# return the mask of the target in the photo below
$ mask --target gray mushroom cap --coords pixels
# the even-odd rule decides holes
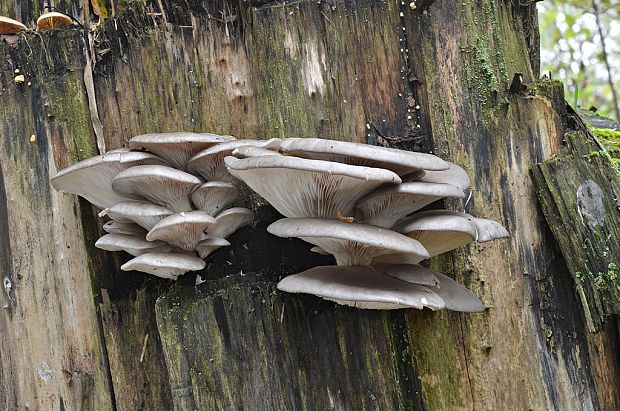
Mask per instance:
[[[129,147],[133,149],[144,149],[154,153],[167,160],[172,166],[185,171],[188,159],[198,152],[202,150],[220,143],[235,140],[232,136],[217,135],[205,133],[177,132],[171,133],[162,133],[146,134],[133,137],[129,142]]]
[[[476,228],[469,219],[463,216],[451,214],[431,212],[417,213],[397,224],[393,229],[419,241],[428,251],[431,257],[454,249],[476,240],[477,236]]]
[[[409,173],[415,170],[445,170],[449,168],[448,163],[436,156],[429,154],[413,152],[358,143],[312,138],[292,138],[281,141],[280,151],[286,154],[311,159],[331,161],[347,164],[388,169],[400,175]]]
[[[195,271],[203,269],[206,265],[205,261],[195,256],[181,253],[147,253],[138,256],[124,264],[120,267],[124,271],[138,271],[143,272],[164,278],[172,279],[176,280],[181,275],[189,271]]]
[[[224,163],[224,158],[240,147],[249,146],[258,147],[277,150],[281,141],[280,139],[272,139],[268,140],[237,140],[224,143],[218,145],[201,151],[188,160],[188,170],[193,173],[199,175],[207,181],[217,181],[234,182],[235,178],[229,174]]]
[[[214,216],[219,212],[224,209],[234,201],[238,194],[238,190],[234,184],[228,182],[212,181],[204,184],[194,190],[191,195],[192,202],[196,208]]]
[[[304,159],[290,156],[274,155],[239,159],[232,157],[226,157],[225,162],[231,174],[243,181],[252,189],[264,198],[282,214],[288,217],[313,217],[336,218],[339,212],[345,215],[351,215],[355,201],[384,183],[401,183],[399,176],[388,170],[342,164],[325,161]]]
[[[229,246],[231,245],[226,239],[222,238],[211,237],[207,237],[200,241],[195,248],[199,256],[204,259],[214,251],[222,247]]]
[[[448,170],[434,171],[427,170],[424,176],[418,178],[418,181],[433,183],[446,183],[457,187],[465,193],[469,191],[471,184],[470,179],[466,171],[461,167],[453,163],[447,162],[449,166]]]
[[[118,173],[131,167],[142,165],[158,165],[165,164],[164,160],[150,153],[136,152],[114,152],[93,157],[77,163],[58,172],[51,180],[52,185],[56,190],[71,193],[83,197],[100,210],[131,198],[116,192],[112,189],[112,180]]]
[[[387,228],[392,227],[397,221],[435,201],[445,197],[464,198],[464,193],[459,188],[450,184],[440,183],[410,182],[391,186],[381,187],[360,199],[355,206],[356,218],[366,223]]]
[[[179,213],[192,210],[190,195],[195,188],[201,185],[201,180],[191,174],[169,167],[158,165],[135,166],[119,173],[112,179],[112,188],[119,194],[136,199],[145,199]]]
[[[98,216],[102,217],[106,215],[115,220],[122,222],[133,222],[150,231],[160,220],[174,213],[169,209],[146,202],[138,201],[123,201],[103,210]]]
[[[479,312],[484,311],[485,307],[479,298],[453,279],[445,275],[417,265],[399,264],[380,264],[372,267],[385,274],[413,284],[420,284],[425,285],[441,297],[445,302],[445,308],[450,310],[464,312]]]
[[[342,221],[316,218],[285,218],[272,223],[267,229],[272,234],[282,237],[296,237],[319,247],[334,256],[338,265],[353,266],[369,266],[373,258],[386,254],[397,253],[410,254],[421,260],[429,257],[428,253],[418,241],[393,231],[366,224],[348,223]]]
[[[164,218],[155,225],[149,232],[145,238],[149,241],[160,240],[187,251],[192,251],[201,240],[205,231],[212,225],[215,224],[215,219],[208,214],[202,211],[191,211],[169,216]]]
[[[227,238],[238,229],[241,227],[251,223],[254,218],[254,213],[247,208],[235,207],[224,211],[217,215],[215,219],[215,223],[208,228],[207,232],[210,237]]]
[[[112,234],[116,234],[135,235],[143,237],[146,236],[147,231],[142,227],[135,223],[129,222],[125,222],[114,220],[110,220],[103,225],[103,229],[108,233]]]
[[[148,241],[144,239],[144,236],[141,237],[133,235],[115,234],[106,234],[97,240],[95,246],[98,248],[109,251],[124,251],[134,256],[136,256],[147,253],[168,252],[172,250],[172,247],[160,241]]]
[[[232,156],[239,158],[258,157],[262,156],[266,156],[281,155],[280,153],[271,149],[253,146],[242,146],[232,151]]]
[[[402,264],[391,264],[381,263],[373,265],[373,268],[387,275],[409,283],[435,287],[439,286],[439,281],[437,278],[436,273],[429,269],[418,265]]]
[[[371,267],[355,266],[348,267],[336,266],[319,266],[300,273],[286,277],[278,283],[277,288],[284,292],[311,294],[341,304],[366,309],[430,308],[432,310],[438,310],[444,308],[445,304],[441,297],[426,287],[415,284],[411,284],[383,274]]]

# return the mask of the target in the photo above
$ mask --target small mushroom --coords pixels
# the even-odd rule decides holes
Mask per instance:
[[[252,222],[254,218],[254,214],[250,209],[239,207],[234,207],[222,212],[215,217],[215,223],[207,229],[207,234],[211,237],[227,238],[238,229]]]
[[[469,191],[471,183],[467,172],[459,166],[453,163],[447,162],[449,168],[445,170],[435,171],[427,170],[424,176],[418,178],[418,181],[430,183],[446,183],[457,187],[465,193]]]
[[[100,217],[107,216],[117,221],[127,223],[135,223],[147,230],[151,230],[159,221],[168,216],[174,214],[171,210],[151,203],[139,201],[123,201],[103,210],[99,215]]]
[[[0,16],[0,35],[12,35],[17,34],[22,31],[27,30],[26,26],[20,22],[10,18],[2,16]]]
[[[164,218],[155,225],[149,232],[145,238],[149,241],[161,240],[187,251],[194,250],[203,237],[203,233],[212,225],[215,224],[215,218],[202,211],[191,211],[169,216]]]
[[[174,167],[181,170],[186,170],[187,160],[200,151],[217,144],[235,140],[232,136],[215,135],[206,133],[175,132],[173,133],[159,133],[139,135],[132,138],[129,142],[129,148],[134,149],[144,149],[156,154],[165,159]]]
[[[319,160],[331,161],[353,165],[381,168],[390,170],[399,175],[404,175],[417,170],[445,170],[449,168],[448,163],[436,156],[429,154],[413,152],[358,143],[312,138],[292,138],[283,140],[280,146],[280,151],[288,155]]]
[[[352,215],[353,206],[358,199],[383,184],[402,182],[396,173],[383,169],[349,165],[325,161],[304,159],[290,156],[275,155],[240,159],[226,156],[225,161],[230,173],[242,181],[264,198],[282,214],[288,217],[313,217],[336,218],[338,210],[344,215]]]
[[[133,270],[148,273],[156,276],[175,280],[181,275],[189,271],[195,271],[203,269],[206,265],[205,261],[195,256],[182,253],[148,253],[139,255],[121,266],[122,271],[131,271]]]
[[[117,203],[131,199],[114,191],[112,187],[112,179],[121,171],[140,165],[155,165],[164,164],[163,160],[153,154],[140,152],[115,152],[101,155],[79,162],[58,172],[51,180],[52,186],[58,191],[71,193],[83,197],[99,209],[107,208]]]
[[[195,249],[200,257],[200,258],[204,259],[214,251],[222,247],[229,246],[231,245],[226,239],[222,238],[211,237],[207,237],[200,241],[197,245]]]
[[[63,26],[72,26],[72,19],[68,16],[62,13],[56,12],[48,12],[41,15],[37,20],[36,26],[40,30],[49,30],[57,28]]]
[[[110,220],[103,225],[103,229],[108,233],[113,234],[138,235],[143,237],[146,236],[147,231],[143,228],[135,223],[129,222],[123,222],[115,220]]]
[[[217,181],[234,182],[237,180],[227,172],[224,162],[224,158],[230,155],[235,149],[246,146],[260,147],[276,151],[281,141],[280,139],[271,139],[269,140],[237,140],[223,143],[206,149],[201,151],[188,160],[187,169],[193,173],[199,175],[207,181]]]
[[[315,245],[334,256],[338,265],[355,266],[355,265],[366,266],[371,265],[372,259],[387,254],[400,253],[412,256],[421,260],[429,257],[428,253],[418,241],[390,230],[366,224],[348,223],[336,220],[313,218],[284,218],[273,223],[266,229],[272,234],[281,237],[296,237]]]
[[[170,167],[158,165],[132,167],[117,174],[112,181],[112,187],[114,191],[124,196],[136,199],[145,199],[179,213],[192,210],[190,195],[193,190],[201,184],[201,180],[191,174]]]
[[[109,251],[124,251],[134,256],[136,256],[147,253],[162,253],[171,251],[172,247],[160,241],[148,241],[141,237],[133,235],[117,234],[106,234],[97,240],[95,246],[98,248]]]
[[[399,264],[379,264],[372,267],[383,273],[409,283],[425,285],[441,297],[445,302],[445,308],[450,310],[464,312],[480,312],[484,311],[485,307],[478,297],[448,276],[417,265]]]
[[[406,219],[398,223],[394,228],[395,230],[419,241],[428,251],[431,257],[454,249],[473,241],[477,240],[477,234],[475,225],[464,215],[457,215],[450,213],[442,213],[434,210],[430,212],[423,212],[417,213]],[[417,263],[422,260],[414,261]]]
[[[238,194],[238,190],[234,184],[228,182],[212,181],[204,184],[195,189],[190,196],[193,204],[196,208],[214,216],[219,212],[224,209],[234,201]]]
[[[242,159],[243,158],[254,157],[267,156],[280,155],[280,153],[271,149],[253,146],[242,146],[232,151],[232,156]]]
[[[356,214],[356,219],[372,225],[388,228],[392,227],[397,221],[435,201],[447,197],[463,198],[465,196],[461,189],[450,184],[441,183],[410,182],[391,186],[381,187],[361,198],[355,206]]]
[[[388,309],[411,308],[423,309],[425,306],[435,311],[444,308],[445,304],[441,297],[426,287],[421,285],[408,283],[381,273],[372,267],[356,266],[349,267],[335,266],[319,266],[294,275],[286,277],[278,283],[277,288],[285,292],[311,294],[344,305],[365,309]]]

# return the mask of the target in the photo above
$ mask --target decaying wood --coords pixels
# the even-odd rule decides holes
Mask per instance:
[[[523,33],[524,10],[513,1],[428,1],[422,11],[394,1],[265,2],[259,1],[172,2],[163,0],[145,5],[96,2],[100,14],[109,16],[93,33],[92,93],[86,93],[84,34],[79,28],[22,35],[15,46],[0,40],[0,196],[0,267],[11,282],[12,297],[2,292],[0,320],[0,404],[7,409],[135,409],[246,406],[314,408],[487,409],[620,409],[617,331],[614,322],[590,336],[568,266],[542,215],[529,174],[530,167],[559,153],[568,127],[561,86],[551,81],[536,83],[532,63],[537,56]],[[480,296],[489,308],[482,314],[408,312],[384,313],[358,311],[309,298],[272,292],[279,277],[332,261],[313,254],[303,242],[273,238],[264,228],[279,216],[263,200],[246,192],[239,201],[257,212],[257,222],[232,235],[232,246],[214,253],[201,277],[208,281],[196,286],[193,273],[174,283],[118,269],[127,256],[113,256],[92,247],[100,232],[98,219],[86,203],[51,189],[48,179],[55,171],[97,153],[97,144],[88,97],[95,98],[105,148],[118,148],[135,134],[172,130],[206,131],[252,138],[316,136],[420,149],[431,148],[440,156],[467,167],[475,189],[469,202],[446,205],[504,223],[512,237],[490,245],[473,245],[432,262],[433,267],[455,277]],[[0,11],[29,23],[40,14],[38,2],[0,0]],[[65,7],[77,17],[89,17],[90,2],[74,0]],[[521,73],[528,92],[509,94],[513,74]],[[16,67],[24,73],[27,82],[18,86],[13,79]]]
[[[565,154],[536,165],[532,171],[536,183],[537,191],[545,217],[564,256],[575,283],[575,287],[581,300],[588,326],[592,332],[600,330],[607,316],[619,313],[620,305],[620,224],[620,179],[609,160],[585,133],[575,133],[566,135],[567,149]]]

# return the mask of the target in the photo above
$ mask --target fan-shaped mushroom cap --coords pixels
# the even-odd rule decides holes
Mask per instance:
[[[108,150],[106,153],[106,154],[126,152],[133,152],[135,151],[127,147],[119,147],[117,148]]]
[[[97,240],[95,246],[98,248],[109,251],[125,251],[131,255],[136,256],[147,253],[162,253],[171,251],[172,247],[160,241],[148,241],[141,237],[132,235],[116,234],[106,234]]]
[[[27,30],[26,26],[20,22],[10,18],[2,16],[0,16],[0,35],[10,35],[19,33],[20,31]]]
[[[438,273],[418,265],[400,264],[380,264],[372,267],[383,273],[409,283],[425,285],[441,297],[445,302],[445,308],[450,310],[464,312],[480,312],[484,310],[485,306],[480,299],[460,284],[444,274]]]
[[[194,190],[191,195],[192,202],[196,208],[214,216],[219,212],[224,209],[234,201],[238,194],[238,190],[234,184],[228,182],[212,181],[204,184]]]
[[[136,235],[141,237],[145,237],[147,232],[144,228],[132,222],[125,222],[114,220],[110,220],[103,225],[103,229],[108,233],[115,234]]]
[[[411,182],[385,187],[381,187],[360,199],[356,205],[356,218],[366,223],[386,228],[390,228],[399,220],[433,202],[445,197],[451,197],[464,198],[464,193],[459,188],[450,184],[438,183]]]
[[[385,183],[401,183],[400,177],[388,170],[335,163],[326,161],[305,159],[289,156],[275,155],[238,159],[234,157],[226,157],[225,161],[230,173],[244,182],[265,199],[282,214],[288,217],[315,217],[336,218],[339,211],[345,215],[351,215],[354,204],[359,198]]]
[[[401,280],[410,283],[436,287],[440,284],[437,278],[436,273],[429,269],[418,265],[402,264],[389,264],[382,263],[373,265],[373,268],[387,275]]]
[[[147,202],[135,201],[123,201],[103,210],[98,216],[102,217],[106,215],[115,220],[122,222],[133,222],[150,231],[160,220],[170,215],[174,214],[171,210]]]
[[[236,140],[231,136],[226,136],[203,133],[179,132],[171,133],[159,133],[139,135],[132,138],[129,142],[129,147],[133,149],[144,149],[154,153],[165,159],[174,167],[182,170],[186,169],[187,162],[190,157],[202,150],[217,144],[229,141]]]
[[[476,240],[477,236],[476,228],[468,218],[464,216],[444,213],[438,213],[434,211],[417,213],[397,224],[393,229],[419,241],[428,251],[431,257],[454,249]]]
[[[245,146],[251,146],[277,150],[281,140],[279,139],[271,139],[269,140],[237,140],[224,143],[206,149],[201,151],[188,160],[188,170],[193,173],[199,175],[207,181],[219,181],[234,182],[235,178],[229,174],[224,163],[224,158],[229,155],[236,149]]]
[[[218,248],[231,245],[227,240],[223,238],[207,237],[199,242],[196,247],[196,250],[201,258],[205,258]]]
[[[215,219],[215,224],[208,228],[207,232],[210,237],[227,238],[238,229],[252,222],[254,218],[254,213],[247,208],[235,207],[236,208],[231,208],[220,213]]]
[[[158,165],[148,166],[136,166],[123,171],[117,174],[112,181],[112,187],[114,191],[122,195],[136,199],[145,199],[174,211],[178,213],[192,210],[192,206],[190,200],[190,193],[201,184],[201,180],[191,174],[170,167]]]
[[[201,241],[204,232],[207,228],[215,223],[215,219],[208,214],[202,211],[190,211],[165,217],[150,230],[146,237],[148,241],[160,240],[185,250],[190,251],[195,249],[197,244]]]
[[[459,166],[453,163],[447,162],[449,166],[448,170],[436,171],[431,171],[427,170],[424,176],[420,177],[418,181],[433,183],[446,183],[457,187],[465,193],[470,189],[471,183],[466,171]]]
[[[232,156],[239,158],[258,157],[262,156],[266,156],[281,155],[280,153],[276,151],[272,147],[271,149],[253,146],[242,146],[232,151]]]
[[[147,253],[136,257],[121,266],[122,271],[140,271],[164,278],[172,279],[176,280],[181,275],[189,271],[195,271],[203,269],[206,265],[205,261],[195,256],[179,253]]]
[[[286,292],[312,294],[337,303],[365,309],[384,309],[415,308],[420,309],[427,307],[433,310],[443,309],[445,305],[441,297],[424,286],[408,283],[383,274],[371,267],[355,266],[350,267],[334,266],[319,266],[300,273],[286,277],[278,283],[277,288]]]
[[[41,30],[48,30],[56,28],[62,26],[72,26],[72,19],[68,16],[62,13],[56,12],[48,12],[41,15],[37,20],[37,28]]]
[[[112,189],[112,180],[119,172],[135,166],[165,164],[163,160],[151,153],[137,152],[115,152],[101,155],[79,162],[58,172],[51,180],[52,185],[57,191],[68,192],[83,197],[96,207],[102,209],[109,207],[119,202],[131,199],[116,192]]]
[[[353,165],[381,168],[390,170],[402,176],[415,170],[446,170],[449,166],[445,161],[434,155],[407,151],[358,143],[312,138],[292,138],[281,141],[280,151],[288,155],[319,160],[331,161]]]
[[[358,266],[369,266],[373,257],[393,253],[402,253],[411,254],[420,259],[428,258],[429,254],[418,241],[393,231],[366,224],[349,223],[337,220],[313,218],[285,218],[272,223],[268,228],[269,233],[282,237],[298,237],[305,241],[318,246],[335,257],[338,265]]]

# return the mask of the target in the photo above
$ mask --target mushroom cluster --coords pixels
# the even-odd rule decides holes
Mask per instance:
[[[275,207],[286,218],[276,221],[267,228],[270,233],[282,237],[296,237],[314,245],[312,252],[334,255],[337,265],[316,267],[284,278],[278,284],[279,289],[286,292],[312,294],[341,304],[370,309],[427,308],[434,310],[445,308],[465,312],[478,312],[484,309],[482,302],[468,290],[449,277],[419,265],[423,260],[454,249],[472,241],[483,242],[508,236],[508,231],[496,222],[449,210],[417,211],[444,197],[465,198],[470,186],[470,180],[463,169],[433,155],[347,142],[318,139],[291,138],[280,141],[278,152],[252,147],[238,148],[224,160],[229,173],[245,183]]]
[[[120,148],[80,162],[57,173],[52,179],[52,185],[56,190],[80,195],[101,210],[99,216],[109,218],[102,228],[108,233],[95,242],[98,248],[111,251],[125,251],[135,257],[120,267],[125,271],[135,270],[170,279],[174,279],[188,271],[202,270],[206,264],[204,259],[217,248],[231,245],[226,239],[239,228],[251,222],[255,216],[250,209],[237,207],[228,208],[238,195],[237,182],[226,170],[223,159],[235,150],[250,146],[256,149],[277,149],[280,140],[238,140],[230,136],[179,132],[141,135],[131,138],[128,148]]]

